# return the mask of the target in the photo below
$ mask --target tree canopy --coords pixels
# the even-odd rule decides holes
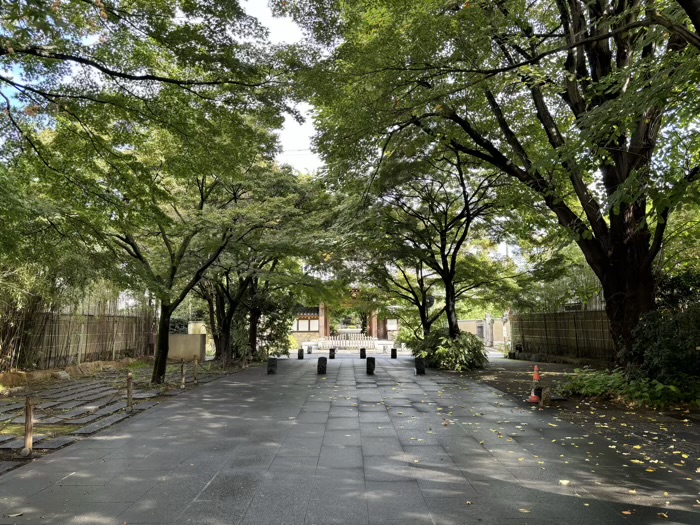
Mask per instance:
[[[279,9],[294,15],[315,38],[317,58],[308,69],[306,91],[317,106],[318,147],[339,177],[365,176],[391,156],[414,157],[416,134],[424,134],[434,145],[446,145],[484,166],[496,169],[516,185],[526,206],[535,201],[575,242],[602,285],[612,329],[619,343],[623,362],[640,315],[654,307],[654,261],[663,245],[668,218],[700,175],[697,127],[698,83],[697,2],[588,2],[540,1],[471,2],[429,1],[406,4],[392,0],[348,3],[307,0],[303,2],[277,2]]]

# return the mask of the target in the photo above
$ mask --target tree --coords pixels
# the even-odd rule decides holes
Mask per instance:
[[[122,132],[99,138],[112,143],[98,155],[91,146],[94,136],[72,121],[59,120],[55,131],[43,133],[37,147],[40,155],[27,155],[27,162],[33,162],[41,176],[35,182],[55,203],[53,222],[62,230],[77,232],[83,244],[94,252],[95,257],[116,266],[112,274],[135,286],[149,289],[160,300],[160,317],[152,382],[163,382],[168,352],[169,325],[172,314],[229,245],[240,243],[257,230],[265,228],[277,220],[279,209],[286,206],[287,196],[262,195],[256,188],[272,185],[275,177],[270,162],[277,141],[260,120],[221,110],[216,113],[203,113],[200,107],[179,104],[180,118],[187,121],[193,136],[185,136],[165,128],[129,126]],[[74,180],[75,186],[65,187],[65,179]]]
[[[3,15],[0,21],[0,59],[4,68],[0,78],[0,96],[4,99],[6,112],[1,116],[7,132],[11,129],[27,140],[32,140],[33,123],[22,119],[24,113],[50,120],[58,114],[98,130],[102,121],[89,117],[92,111],[117,113],[133,121],[171,122],[171,106],[158,104],[160,91],[166,87],[174,87],[213,107],[218,104],[267,106],[272,112],[279,108],[273,97],[273,75],[269,60],[260,49],[266,33],[255,19],[247,16],[237,0],[214,2],[183,2],[176,0],[119,2],[112,0],[19,0],[3,4]]]
[[[322,249],[318,239],[324,240],[321,224],[327,220],[327,196],[316,179],[296,174],[287,166],[273,168],[274,177],[255,180],[255,192],[259,200],[283,199],[287,205],[277,207],[275,220],[248,236],[244,242],[229,246],[212,268],[208,277],[197,288],[197,292],[209,303],[210,319],[217,355],[227,363],[239,349],[232,346],[233,341],[242,339],[241,334],[233,334],[238,327],[234,323],[237,312],[246,311],[248,318],[245,353],[256,354],[261,330],[265,340],[274,332],[277,339],[279,330],[287,331],[287,323],[282,318],[293,305],[289,304],[290,296],[298,297],[304,288],[318,285],[318,280],[302,271],[299,260],[316,255]]]
[[[315,34],[317,43],[332,43],[326,58],[319,58],[309,72],[307,92],[319,110],[319,149],[339,169],[350,173],[365,172],[405,134],[419,129],[438,144],[447,144],[469,158],[495,168],[520,186],[524,200],[538,199],[577,245],[602,285],[611,330],[619,346],[619,360],[633,363],[632,332],[642,313],[654,308],[654,261],[663,246],[668,219],[683,194],[700,176],[697,129],[698,98],[695,86],[699,62],[697,34],[688,28],[688,14],[697,29],[698,2],[579,1],[415,2],[409,6],[391,1],[342,3],[307,0],[287,7],[311,31],[324,26],[326,35]],[[327,13],[317,7],[329,3]]]

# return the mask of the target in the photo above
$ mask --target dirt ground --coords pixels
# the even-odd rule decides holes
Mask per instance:
[[[611,442],[611,447],[626,455],[634,455],[647,465],[649,470],[660,468],[677,469],[696,479],[700,476],[700,411],[680,409],[661,411],[626,406],[614,400],[586,399],[575,397],[560,400],[555,397],[549,406],[542,409],[533,405],[532,409],[554,411],[560,419],[582,426],[590,433],[602,436]],[[532,385],[534,364],[539,366],[542,386],[555,387],[566,382],[578,366],[573,365],[511,360],[503,358],[500,353],[492,352],[489,356],[490,362],[486,369],[468,373],[473,377],[517,399],[526,405]]]

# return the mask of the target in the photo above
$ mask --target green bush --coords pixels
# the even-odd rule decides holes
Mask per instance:
[[[450,339],[446,327],[431,331],[425,339],[421,340],[415,338],[405,342],[412,351],[413,355],[424,357],[428,367],[460,371],[484,367],[488,360],[483,343],[478,337],[470,333],[460,333],[456,339]]]
[[[188,334],[188,326],[189,322],[185,319],[180,318],[176,318],[172,317],[170,321],[169,334]]]
[[[672,406],[685,405],[700,406],[700,378],[680,374],[673,383],[663,383],[656,379],[646,377],[634,378],[628,378],[621,369],[598,371],[575,369],[575,375],[561,388],[564,394],[580,395],[585,397],[618,398],[627,403],[660,409]]]
[[[635,342],[633,351],[636,355],[643,356],[642,372],[644,376],[666,383],[674,384],[678,378],[685,375],[694,376],[700,376],[700,352],[696,350],[700,343],[700,305],[694,305],[683,311],[660,310],[651,312],[643,316],[634,333]]]

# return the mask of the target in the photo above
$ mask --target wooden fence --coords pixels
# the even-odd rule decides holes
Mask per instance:
[[[581,311],[575,312],[541,313],[513,315],[510,318],[512,350],[520,349],[526,353],[550,356],[607,361],[614,361],[615,349],[605,311]]]
[[[4,342],[3,355],[8,356],[7,365],[33,369],[46,369],[99,360],[109,360],[146,355],[152,351],[153,314],[147,310],[135,315],[84,315],[53,313],[44,313],[36,314],[29,319],[23,319],[12,327],[1,326],[0,331],[7,332]]]

